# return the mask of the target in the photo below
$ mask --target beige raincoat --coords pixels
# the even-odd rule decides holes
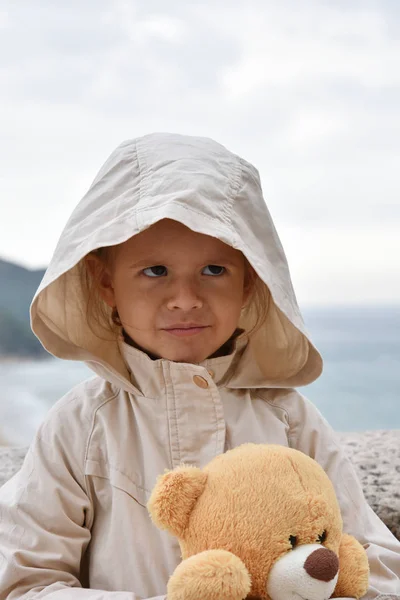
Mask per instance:
[[[368,600],[383,594],[400,594],[400,544],[367,505],[352,468],[331,429],[315,407],[293,388],[313,382],[321,373],[322,361],[305,330],[294,294],[284,253],[263,199],[257,169],[209,139],[158,133],[122,143],[106,162],[66,226],[49,267],[32,304],[32,327],[46,348],[57,357],[85,361],[98,376],[76,387],[53,406],[30,448],[21,471],[0,490],[0,600],[32,599],[61,600],[131,600],[165,595],[167,580],[181,559],[177,542],[152,524],[145,506],[158,474],[183,462],[201,467],[218,454],[245,442],[273,443],[294,447],[318,460],[334,484],[341,507],[345,531],[356,536],[367,549],[371,571]],[[76,266],[94,248],[120,243],[163,218],[176,219],[197,232],[213,236],[242,251],[271,292],[267,322],[254,337],[237,337],[226,355],[189,365],[151,357],[120,339],[114,342],[99,340],[87,327],[83,294]]]

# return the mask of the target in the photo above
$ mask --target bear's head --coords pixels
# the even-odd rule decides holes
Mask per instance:
[[[327,475],[317,462],[299,451],[280,446],[245,444],[213,459],[204,469],[182,466],[161,476],[148,503],[149,512],[156,525],[167,530],[178,538],[184,560],[208,550],[225,550],[239,558],[245,566],[250,576],[251,588],[248,595],[262,599],[289,598],[308,600],[325,600],[331,596],[338,581],[339,563],[339,550],[342,538],[342,519],[334,489]]]

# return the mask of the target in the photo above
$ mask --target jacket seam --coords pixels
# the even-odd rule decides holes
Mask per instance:
[[[139,174],[139,194],[140,200],[141,203],[147,191],[147,182],[149,178],[149,172],[145,144],[140,144],[140,140],[136,140],[135,148],[136,152],[136,157],[138,166]],[[137,209],[136,205],[134,209]]]
[[[170,412],[174,413],[173,414],[175,435],[176,439],[176,443],[178,458],[178,463],[182,462],[181,461],[181,453],[179,439],[179,432],[177,414],[175,394],[170,373],[170,365],[167,360],[166,363],[170,381],[168,385],[165,379],[164,368],[163,371],[164,381],[166,385],[165,387],[166,391],[166,402],[168,418],[170,445],[171,467],[172,468],[174,467],[172,445],[172,439],[171,424],[169,416]],[[168,410],[168,397],[170,397],[173,404],[170,410]],[[169,393],[169,386],[171,389],[171,393]]]
[[[222,428],[219,424],[218,420],[217,401],[217,397],[216,399],[214,392],[213,394],[213,390],[211,390],[211,396],[213,403],[215,418],[217,432],[215,444],[215,455],[219,454],[218,453],[218,449],[220,438],[220,433],[222,432]],[[221,402],[219,406],[222,411],[223,409]]]
[[[216,219],[199,211],[175,201],[167,201],[157,206],[158,211],[166,206],[176,205],[183,209],[184,211],[195,214],[197,216],[199,216],[203,219],[208,221],[213,224],[216,229],[222,233],[223,233],[223,229],[217,221],[216,223]],[[138,214],[146,212],[150,212],[154,211],[154,206],[145,206],[143,207],[136,208]],[[223,221],[230,230],[233,234],[230,222]]]
[[[118,397],[120,390],[118,389],[112,396],[107,398],[98,406],[96,408],[93,412],[91,423],[91,428],[87,439],[86,446],[85,456],[84,461],[88,460],[88,457],[89,449],[94,431],[95,423],[97,417],[97,413],[104,405]]]
[[[91,462],[96,463],[100,465],[105,465],[111,467],[115,471],[121,474],[129,479],[135,487],[145,492],[150,493],[150,490],[136,483],[135,479],[128,473],[115,466],[114,463],[101,458],[99,459],[87,459]],[[84,475],[88,477],[96,476],[97,475],[88,474]]]
[[[231,227],[232,221],[232,212],[238,193],[239,189],[239,185],[243,169],[242,159],[237,156],[232,170],[233,175],[230,181],[229,195],[231,200],[229,211],[225,211],[226,213],[227,221]]]
[[[171,470],[173,467],[172,444],[171,429],[170,422],[168,418],[168,426],[169,448],[170,464]],[[166,413],[168,416],[168,389],[167,382],[165,376],[164,369],[162,368],[162,377],[163,375],[164,388],[166,392],[164,395],[165,399],[165,407]],[[161,368],[162,364],[160,364]]]
[[[256,393],[255,392],[254,397],[259,399],[268,404],[272,407],[276,407],[283,411],[285,413],[289,430],[287,435],[289,444],[290,446],[290,439],[292,436],[290,432],[291,432],[290,416],[288,411],[286,408],[275,402],[263,397],[260,393]]]

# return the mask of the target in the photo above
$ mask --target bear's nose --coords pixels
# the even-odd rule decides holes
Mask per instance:
[[[309,555],[304,564],[304,568],[311,577],[318,580],[327,582],[332,580],[336,575],[339,569],[339,561],[337,555],[332,551],[326,548],[319,548]]]

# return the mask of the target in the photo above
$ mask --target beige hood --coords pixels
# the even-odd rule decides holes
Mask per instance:
[[[309,384],[319,376],[322,370],[322,360],[305,330],[292,285],[285,255],[264,200],[258,173],[253,166],[210,139],[163,133],[158,133],[123,142],[106,161],[86,194],[73,212],[61,236],[53,257],[32,303],[31,310],[32,329],[46,349],[55,356],[66,359],[86,361],[95,372],[128,390],[132,390],[128,372],[116,341],[105,341],[95,336],[86,323],[86,301],[78,273],[78,265],[85,255],[97,248],[121,243],[163,218],[174,219],[197,232],[215,237],[243,253],[268,288],[272,298],[265,323],[249,340],[229,387],[289,387]],[[253,318],[251,314],[238,325],[248,330]]]

